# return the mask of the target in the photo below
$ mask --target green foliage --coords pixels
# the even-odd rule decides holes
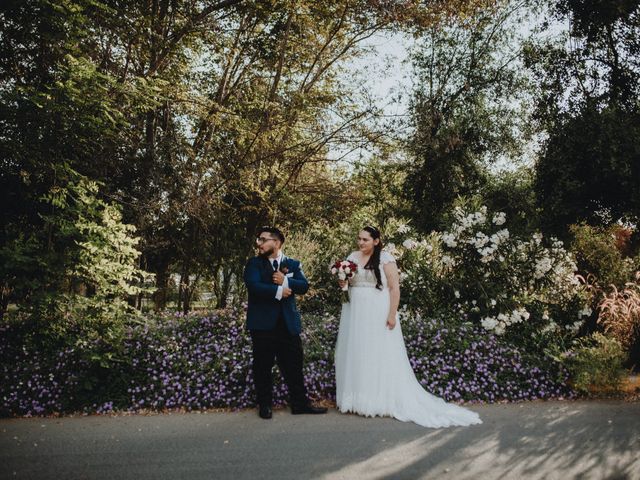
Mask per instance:
[[[490,211],[499,211],[504,212],[509,220],[509,228],[512,234],[525,236],[540,230],[541,222],[541,215],[534,189],[535,175],[533,170],[528,167],[521,167],[513,171],[505,171],[493,173],[487,177],[487,181],[478,195],[479,202],[487,206]]]
[[[573,241],[571,245],[571,250],[575,255],[579,271],[586,277],[591,274],[597,283],[603,287],[614,285],[618,288],[624,287],[625,283],[633,279],[633,274],[640,266],[637,260],[630,258],[625,258],[616,244],[616,237],[615,233],[621,227],[615,226],[605,228],[591,226],[585,223],[570,225],[570,231],[573,237]]]
[[[573,387],[585,393],[603,393],[619,389],[622,381],[627,372],[621,367],[628,356],[617,340],[596,332],[587,337],[575,340],[573,350],[563,356],[563,362],[570,371]]]
[[[640,176],[640,169],[637,159],[640,154],[640,119],[637,102],[640,74],[635,53],[640,47],[640,9],[637,3],[616,0],[591,3],[569,0],[551,1],[552,9],[560,19],[570,25],[571,30],[541,42],[531,41],[525,50],[525,63],[530,69],[537,85],[535,117],[538,130],[545,136],[540,157],[536,165],[536,194],[541,208],[544,231],[564,238],[568,237],[568,225],[585,221],[593,225],[609,225],[621,219],[636,222],[640,215],[640,192],[637,180]]]
[[[542,352],[548,342],[565,341],[564,337],[575,335],[591,312],[588,307],[589,293],[577,279],[574,259],[561,242],[553,238],[543,244],[543,236],[537,232],[530,237],[515,237],[506,227],[507,218],[504,212],[489,212],[486,206],[467,205],[455,208],[452,223],[446,232],[435,232],[420,240],[407,238],[399,249],[403,298],[409,308],[433,314],[454,315],[480,324],[487,330],[506,337],[515,344],[532,352]]]
[[[133,236],[136,227],[122,223],[122,217],[118,208],[98,198],[98,185],[67,167],[59,173],[65,181],[42,197],[42,229],[33,232],[21,243],[17,239],[2,248],[2,280],[12,291],[12,297],[19,307],[32,315],[38,324],[37,330],[42,334],[63,337],[73,331],[82,342],[95,338],[103,338],[107,341],[116,341],[126,320],[136,312],[126,301],[151,290],[147,287],[152,278],[137,266],[140,252],[135,248],[139,240]]]
[[[640,113],[621,110],[614,106],[602,110],[591,104],[578,112],[562,116],[550,133],[543,154],[538,163],[535,189],[543,212],[541,217],[546,230],[565,237],[568,224],[584,221],[596,225],[608,225],[623,217],[632,220],[640,218],[640,164],[637,160],[640,156]]]
[[[412,97],[411,110],[413,132],[408,145],[411,161],[406,183],[407,195],[412,203],[412,214],[416,227],[425,232],[442,229],[446,223],[444,217],[458,197],[475,195],[488,181],[488,167],[498,158],[516,158],[527,139],[527,130],[525,126],[527,82],[518,65],[518,44],[514,26],[523,13],[521,4],[501,2],[495,11],[487,11],[445,26],[438,26],[426,32],[418,41],[412,57],[416,87]]]

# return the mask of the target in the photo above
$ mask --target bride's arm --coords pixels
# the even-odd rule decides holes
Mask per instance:
[[[390,307],[387,319],[387,325],[389,329],[393,329],[396,324],[396,317],[399,304],[400,295],[399,280],[399,273],[395,262],[389,262],[383,265],[383,269],[385,274],[390,295]]]

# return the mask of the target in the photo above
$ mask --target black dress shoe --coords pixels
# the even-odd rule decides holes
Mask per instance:
[[[259,408],[259,416],[264,419],[271,419],[272,417],[272,410],[271,406],[264,405],[260,405]]]
[[[323,407],[316,407],[308,404],[301,406],[292,406],[291,410],[292,414],[323,414],[327,413],[327,408]]]

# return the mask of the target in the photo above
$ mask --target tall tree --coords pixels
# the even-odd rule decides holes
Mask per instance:
[[[536,166],[536,190],[546,230],[560,236],[567,237],[569,224],[585,221],[596,225],[609,224],[623,218],[637,222],[640,216],[640,114],[638,101],[640,72],[638,57],[640,50],[640,8],[637,1],[615,0],[586,4],[582,2],[563,0],[551,5],[558,18],[572,27],[557,40],[531,46],[528,51],[528,63],[537,81],[539,90],[536,113],[538,128],[546,134],[541,156]]]
[[[494,9],[452,22],[446,26],[436,25],[423,31],[412,57],[416,85],[411,102],[411,119],[413,131],[408,144],[410,156],[410,170],[406,184],[413,206],[413,214],[417,226],[426,231],[441,228],[445,215],[457,197],[477,193],[486,182],[487,167],[500,158],[517,156],[520,146],[525,143],[527,133],[523,121],[526,102],[526,82],[520,71],[521,55],[515,26],[526,11],[527,2],[500,2]]]
[[[323,215],[324,199],[337,189],[327,153],[333,144],[352,141],[374,109],[354,95],[344,68],[346,59],[358,54],[360,42],[381,29],[409,25],[425,25],[441,16],[476,8],[479,1],[438,2],[435,8],[416,1],[332,0],[324,3],[306,0],[101,0],[29,0],[4,2],[0,15],[0,150],[2,198],[13,206],[3,213],[2,245],[42,235],[42,213],[51,207],[41,201],[42,196],[71,181],[58,173],[66,163],[81,175],[101,182],[100,195],[123,206],[124,222],[135,224],[142,238],[142,267],[157,274],[156,306],[161,309],[166,301],[166,288],[171,272],[179,272],[184,281],[182,305],[188,308],[196,277],[214,279],[220,302],[224,302],[249,250],[254,228],[266,221],[302,226],[310,214]]]

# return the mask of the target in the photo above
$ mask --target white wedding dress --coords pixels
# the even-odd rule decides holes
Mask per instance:
[[[399,320],[392,331],[385,326],[390,304],[390,297],[383,265],[396,260],[384,250],[381,254],[380,270],[383,290],[375,289],[376,279],[372,270],[366,270],[358,261],[358,252],[354,252],[347,258],[358,265],[358,271],[350,281],[349,293],[350,302],[342,305],[342,309],[335,355],[337,406],[341,412],[351,412],[367,416],[390,416],[402,421],[410,421],[426,427],[465,426],[482,423],[477,413],[450,403],[425,391],[416,378],[408,358]]]

